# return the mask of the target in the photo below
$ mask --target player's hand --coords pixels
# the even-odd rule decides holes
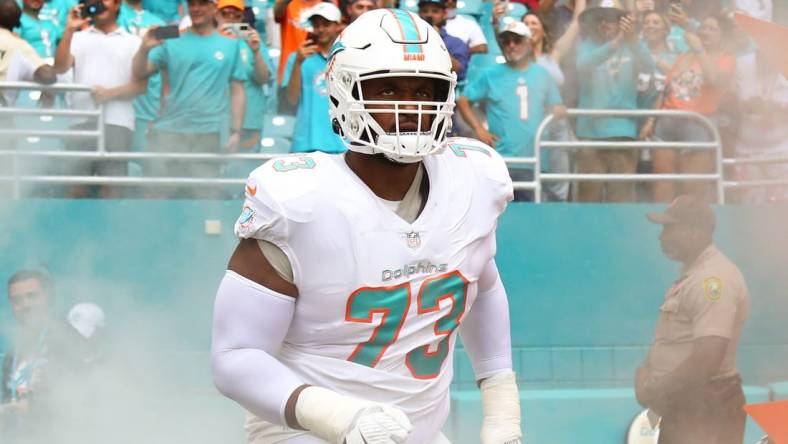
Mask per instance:
[[[411,423],[403,412],[395,407],[339,394],[331,390],[319,387],[309,386],[299,393],[295,406],[295,416],[299,425],[321,438],[333,444],[403,444],[412,428]]]
[[[255,54],[259,51],[261,43],[261,39],[259,33],[255,30],[249,30],[245,36],[245,40]]]
[[[70,10],[68,16],[67,15],[66,29],[73,32],[78,31],[89,23],[89,19],[81,17],[81,12],[84,6],[83,4],[79,4]]]
[[[163,43],[163,40],[157,39],[155,35],[155,30],[159,28],[159,25],[152,25],[145,34],[142,39],[142,47],[148,50],[160,45]]]
[[[345,444],[400,444],[405,442],[412,426],[404,413],[395,408],[383,405],[368,407],[360,412],[356,421],[344,440]]]
[[[476,138],[487,145],[494,148],[496,143],[499,139],[499,137],[491,133],[487,130],[482,127],[476,131]]]
[[[306,58],[316,53],[319,49],[316,43],[311,40],[305,40],[302,44],[297,51],[297,55],[296,57],[297,61],[301,62]]]
[[[506,371],[494,375],[481,381],[480,386],[482,401],[482,410],[484,415],[481,432],[481,444],[522,444],[521,417],[519,399],[519,393],[514,372]]]

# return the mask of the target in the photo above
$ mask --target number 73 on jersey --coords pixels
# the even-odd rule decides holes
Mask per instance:
[[[435,350],[429,351],[429,343],[418,347],[406,353],[405,363],[414,378],[421,379],[432,379],[438,376],[442,366],[449,353],[449,339],[453,331],[459,326],[466,309],[468,286],[469,282],[458,270],[424,280],[418,288],[416,299],[417,309],[414,318],[440,312],[440,301],[449,300],[449,312],[436,320],[432,325],[435,336],[440,339]],[[372,324],[376,313],[380,315],[379,324],[374,329],[368,341],[358,344],[347,360],[374,368],[382,358],[390,346],[396,342],[405,323],[412,301],[413,290],[411,282],[406,282],[399,285],[386,287],[364,287],[353,292],[348,299],[346,307],[345,321],[350,322]]]

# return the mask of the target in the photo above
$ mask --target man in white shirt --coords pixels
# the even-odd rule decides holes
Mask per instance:
[[[70,100],[74,109],[94,109],[104,103],[104,120],[105,143],[107,151],[128,151],[131,145],[135,121],[132,99],[145,90],[146,82],[135,80],[132,75],[132,59],[142,41],[119,26],[116,21],[121,0],[100,0],[106,10],[83,19],[81,12],[85,4],[81,4],[70,11],[65,31],[56,52],[55,69],[59,74],[74,68],[74,83],[92,85],[92,93],[75,93]],[[69,172],[83,175],[126,176],[126,162],[99,162],[80,162]],[[99,189],[99,197],[119,197],[118,189],[104,186]],[[73,150],[89,150],[93,148],[83,140],[75,140],[66,147]],[[89,190],[85,187],[76,187],[71,190],[71,197],[87,197]],[[93,121],[75,125],[80,129],[96,129]]]
[[[488,52],[487,42],[483,32],[479,24],[474,20],[466,16],[458,14],[457,7],[457,0],[446,0],[447,20],[445,26],[447,33],[462,40],[469,48],[471,54]]]

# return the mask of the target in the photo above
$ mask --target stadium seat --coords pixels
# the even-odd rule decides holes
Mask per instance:
[[[263,137],[261,140],[261,148],[260,152],[268,154],[284,154],[289,153],[291,148],[291,144],[290,140],[284,138],[272,137]]]
[[[292,138],[295,122],[295,117],[284,115],[266,115],[264,118],[263,137],[281,138],[285,138],[289,139]]]
[[[400,9],[402,9],[410,11],[416,13],[418,13],[418,0],[404,0],[400,2]]]
[[[511,17],[516,19],[521,20],[523,16],[528,12],[528,8],[524,4],[512,2],[508,2],[508,10],[506,14],[507,17]]]
[[[478,0],[457,0],[457,9],[459,14],[474,16],[478,16],[482,14],[482,1]]]
[[[484,69],[497,63],[504,63],[505,60],[501,54],[473,54],[470,60],[466,76],[466,84],[472,82]]]

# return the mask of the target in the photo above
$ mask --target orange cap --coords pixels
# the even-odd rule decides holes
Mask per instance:
[[[237,9],[243,12],[245,5],[243,0],[217,0],[217,9],[221,10],[222,9],[228,7],[232,7]]]

